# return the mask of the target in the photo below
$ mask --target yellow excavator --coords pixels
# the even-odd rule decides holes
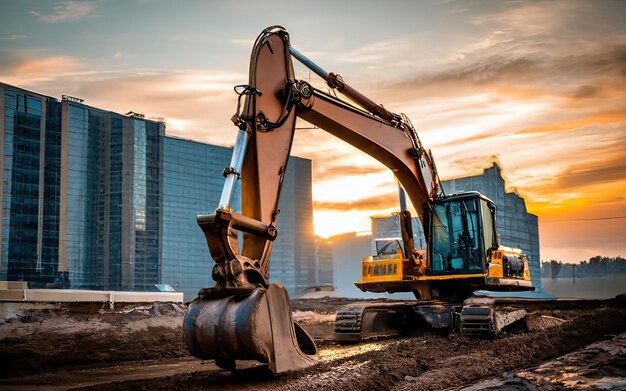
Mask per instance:
[[[231,119],[238,129],[230,166],[224,169],[225,182],[219,205],[213,214],[198,216],[198,223],[205,235],[215,265],[212,272],[215,286],[202,289],[187,309],[183,330],[188,349],[195,357],[214,360],[222,368],[235,370],[237,360],[256,360],[267,364],[274,373],[297,370],[314,364],[315,345],[310,337],[292,318],[288,294],[283,286],[268,282],[272,246],[278,234],[276,228],[280,195],[295,130],[296,119],[300,118],[336,136],[375,158],[391,170],[412,203],[423,226],[426,237],[426,251],[416,250],[414,246],[410,213],[403,207],[401,213],[401,233],[392,252],[384,250],[363,260],[363,279],[355,285],[365,292],[413,292],[419,301],[358,304],[344,308],[337,315],[335,338],[340,341],[359,340],[369,336],[394,335],[412,325],[411,320],[418,316],[435,326],[458,327],[468,335],[492,333],[497,326],[493,309],[488,305],[440,306],[431,300],[461,299],[477,289],[500,290],[532,290],[527,259],[520,251],[499,245],[495,222],[495,203],[477,192],[449,195],[443,194],[432,155],[423,147],[413,126],[405,115],[391,112],[349,86],[340,75],[327,72],[290,45],[289,33],[279,25],[264,30],[255,41],[251,56],[248,84],[234,87],[239,96],[236,113]],[[317,89],[294,76],[293,57],[324,80],[331,89],[345,97],[347,102]],[[230,204],[237,180],[241,180],[242,212],[233,211]]]

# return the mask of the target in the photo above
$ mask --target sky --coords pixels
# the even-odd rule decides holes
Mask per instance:
[[[275,1],[160,1],[138,0],[58,1],[0,0],[0,81],[59,98],[63,94],[82,98],[89,105],[122,113],[133,111],[167,122],[167,134],[224,146],[233,146],[236,129],[229,120],[237,105],[233,85],[246,83],[250,50],[257,35],[268,25],[282,25],[290,32],[291,44],[328,71],[338,73],[355,88],[392,111],[409,115],[425,147],[432,150],[442,180],[481,173],[495,158],[501,163],[508,187],[525,198],[528,211],[539,216],[541,259],[579,262],[595,255],[626,257],[626,1],[368,1]],[[299,121],[292,154],[313,160],[314,231],[321,236],[370,229],[370,217],[398,210],[397,187],[391,174],[380,163],[322,131]],[[324,88],[305,68],[296,67],[297,77]]]

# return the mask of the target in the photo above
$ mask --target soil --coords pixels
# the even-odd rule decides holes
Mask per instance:
[[[0,379],[21,374],[27,374],[85,365],[104,365],[108,363],[169,357],[182,357],[188,354],[182,339],[182,320],[185,310],[177,305],[166,303],[156,303],[144,306],[132,306],[113,309],[91,303],[67,305],[54,310],[31,310],[21,316],[5,320],[0,325]]]
[[[576,375],[601,378],[613,385],[625,384],[624,355],[626,348],[626,307],[621,300],[556,302],[510,304],[536,314],[546,315],[565,320],[554,327],[511,331],[491,340],[469,339],[458,334],[424,333],[401,339],[384,339],[352,345],[339,345],[332,342],[333,315],[337,308],[355,300],[339,299],[292,300],[294,315],[318,342],[317,365],[302,371],[274,376],[263,366],[245,362],[235,374],[217,368],[212,361],[202,361],[188,356],[182,337],[182,308],[166,304],[113,310],[103,309],[65,308],[61,310],[34,312],[0,323],[0,389],[163,390],[316,390],[426,390],[457,389],[478,384],[475,389],[485,389],[497,383],[499,388],[530,390],[535,383],[539,389],[574,389],[582,383],[559,382],[558,374],[575,360],[563,355],[576,351],[588,366],[578,371]],[[613,348],[613,354],[591,344],[603,341]],[[590,389],[598,388],[606,383],[591,382]],[[590,348],[598,354],[580,353]]]

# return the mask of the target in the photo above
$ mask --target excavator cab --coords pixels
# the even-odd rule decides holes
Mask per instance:
[[[500,245],[496,229],[496,204],[478,192],[468,192],[439,198],[433,201],[425,216],[430,227],[431,237],[429,238],[428,255],[429,261],[426,274],[434,278],[454,276],[455,279],[463,280],[465,276],[470,289],[506,290],[511,291],[532,290],[528,260],[521,250]],[[481,275],[477,280],[472,277]]]
[[[443,198],[432,203],[429,215],[429,223],[431,227],[430,245],[428,250],[431,261],[427,270],[429,275],[469,274],[484,273],[487,269],[489,250],[497,248],[497,238],[495,234],[495,203],[475,191],[462,194]]]
[[[362,263],[362,280],[354,284],[363,291],[378,293],[385,292],[413,292],[418,299],[443,298],[463,298],[480,289],[516,291],[533,289],[531,283],[527,257],[520,250],[499,245],[495,223],[496,209],[495,203],[476,191],[438,197],[423,206],[423,223],[426,228],[426,251],[412,248],[412,241],[396,239],[396,247],[403,249],[397,255],[382,257],[380,255],[364,257]],[[406,211],[401,213],[401,238],[411,238],[410,225],[402,222],[411,219]]]

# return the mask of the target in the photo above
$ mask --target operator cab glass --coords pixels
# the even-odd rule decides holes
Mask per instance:
[[[494,219],[495,207],[493,203],[478,193],[468,193],[456,196],[452,196],[434,203],[430,220],[432,228],[431,244],[429,248],[431,261],[429,270],[430,274],[465,274],[482,273],[487,269],[488,257],[488,250],[498,244],[495,236]]]
[[[375,260],[391,259],[397,258],[398,254],[402,254],[403,244],[401,238],[383,238],[379,239],[375,239],[376,253]]]

